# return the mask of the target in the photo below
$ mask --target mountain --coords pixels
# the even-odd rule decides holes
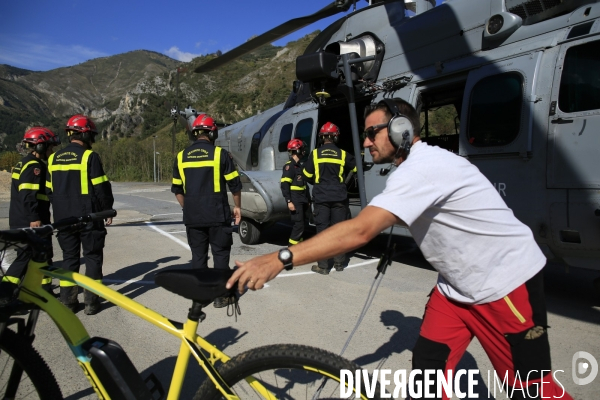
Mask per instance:
[[[78,65],[41,72],[35,72],[0,64],[0,139],[4,136],[4,144],[11,148],[20,141],[25,130],[32,125],[44,125],[63,135],[66,119],[77,112],[93,117],[104,138],[114,138],[134,136],[148,137],[169,124],[169,106],[176,104],[176,84],[179,80],[179,108],[188,105],[211,114],[220,122],[233,123],[285,101],[295,78],[295,58],[300,55],[318,31],[283,47],[267,45],[209,74],[194,74],[194,68],[221,53],[198,57],[188,63],[179,62],[159,53],[142,50],[87,61]]]

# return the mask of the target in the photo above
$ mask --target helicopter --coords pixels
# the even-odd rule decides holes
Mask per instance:
[[[597,157],[600,146],[600,29],[600,4],[590,0],[452,0],[436,5],[434,0],[391,0],[369,1],[369,5],[357,10],[353,0],[337,0],[312,15],[291,20],[196,68],[197,73],[208,72],[238,57],[320,19],[346,11],[354,4],[354,10],[322,30],[296,61],[296,79],[286,102],[249,118],[221,129],[216,144],[229,151],[237,164],[242,178],[242,221],[238,232],[243,243],[253,244],[259,241],[261,231],[277,221],[290,218],[280,188],[281,169],[288,160],[286,145],[291,138],[302,139],[310,151],[316,147],[318,128],[327,121],[335,123],[342,131],[338,146],[358,158],[356,177],[348,180],[350,211],[353,217],[384,189],[389,170],[375,166],[369,152],[363,151],[359,133],[364,129],[362,118],[365,107],[384,98],[399,97],[409,102],[420,112],[422,124],[421,139],[466,158],[490,180],[517,218],[530,227],[538,244],[549,260],[561,262],[570,267],[600,270],[600,179]],[[442,112],[454,123],[439,127],[434,124]],[[410,236],[407,227],[397,226],[392,230],[395,235]]]

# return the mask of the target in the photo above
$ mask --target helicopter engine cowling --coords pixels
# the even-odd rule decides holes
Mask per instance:
[[[378,45],[373,37],[369,35],[365,35],[346,42],[337,42],[329,44],[325,49],[326,52],[338,55],[356,53],[361,58],[372,56],[376,56],[378,53]],[[376,62],[375,59],[371,61],[368,61],[355,65],[356,71],[361,78],[366,76],[370,72],[371,72]],[[382,51],[382,45],[379,50]]]

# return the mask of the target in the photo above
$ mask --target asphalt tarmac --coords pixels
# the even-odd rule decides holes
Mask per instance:
[[[332,271],[327,277],[310,272],[310,265],[300,266],[289,272],[285,271],[262,290],[246,294],[240,298],[241,315],[236,318],[227,316],[226,309],[205,308],[207,319],[200,325],[199,333],[230,356],[258,346],[277,343],[293,343],[309,345],[339,353],[354,329],[375,278],[378,259],[385,247],[387,238],[379,237],[369,245],[351,254],[348,267],[342,272]],[[155,285],[153,277],[157,271],[175,268],[188,268],[191,258],[182,221],[181,209],[167,184],[113,183],[118,215],[109,229],[105,251],[104,283],[174,321],[185,321],[190,302]],[[437,275],[410,238],[396,238],[397,252],[381,282],[371,305],[343,355],[368,369],[410,370],[413,347],[417,338],[427,296],[435,284]],[[557,379],[575,399],[594,400],[600,398],[600,375],[588,385],[576,385],[572,375],[576,364],[573,359],[575,352],[586,351],[600,363],[600,296],[593,289],[592,282],[600,272],[570,269],[568,273],[560,266],[548,266],[545,276],[553,367]],[[154,373],[167,391],[180,342],[168,334],[120,308],[105,303],[103,311],[93,316],[77,313],[90,335],[108,338],[120,344],[143,376]],[[55,373],[66,399],[95,399],[95,394],[59,332],[50,319],[43,313],[38,324],[34,345]],[[480,370],[472,399],[506,399],[488,380],[491,364],[478,342],[473,340],[458,368]],[[279,222],[264,232],[260,245],[245,246],[235,234],[231,262],[275,251],[286,245],[291,225]],[[181,399],[191,398],[205,377],[198,365],[190,365]],[[8,202],[0,202],[0,228],[8,228]],[[60,264],[61,252],[55,241],[55,263]],[[576,376],[581,378],[589,375],[590,369]]]

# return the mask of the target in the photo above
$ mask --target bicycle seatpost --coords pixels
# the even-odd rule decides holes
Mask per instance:
[[[188,317],[189,320],[197,322],[202,322],[206,317],[206,315],[202,310],[203,307],[202,304],[194,300],[192,306],[189,310]]]

